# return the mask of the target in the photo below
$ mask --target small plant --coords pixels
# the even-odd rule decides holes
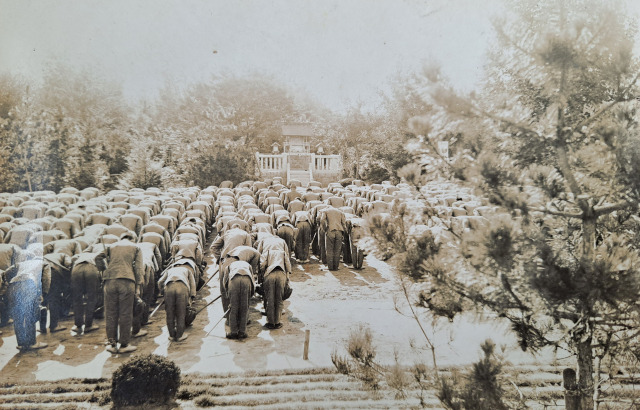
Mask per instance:
[[[502,363],[494,356],[495,345],[491,340],[487,340],[481,346],[484,356],[477,362],[473,364],[470,373],[462,378],[455,374],[448,379],[442,379],[437,397],[447,409],[456,410],[505,410],[509,408],[503,401],[503,390],[499,379],[502,369]]]
[[[209,395],[205,395],[203,396],[199,396],[194,402],[196,406],[201,407],[212,407],[216,405],[216,398],[213,396]]]
[[[426,365],[422,363],[418,363],[412,367],[411,372],[411,376],[413,380],[414,384],[418,389],[417,397],[422,408],[426,408],[427,406],[426,400],[431,384],[431,379],[429,376],[428,369]],[[437,379],[438,374],[436,370],[435,374]]]
[[[340,373],[354,377],[373,390],[378,390],[381,377],[385,375],[383,368],[375,362],[376,350],[373,344],[373,337],[369,328],[361,325],[351,332],[346,344],[346,348],[349,355],[348,357],[343,356],[334,351],[331,356],[333,364]]]
[[[396,391],[396,399],[403,400],[407,398],[407,390],[411,387],[412,379],[411,377],[401,365],[399,361],[398,352],[395,352],[394,359],[395,357],[395,363],[391,366],[389,368],[385,376],[386,382],[388,386]]]
[[[180,385],[180,370],[175,363],[163,357],[152,354],[133,358],[119,367],[113,374],[111,396],[115,408],[126,406],[137,406],[145,404],[153,404],[158,405],[167,404],[174,399]]]

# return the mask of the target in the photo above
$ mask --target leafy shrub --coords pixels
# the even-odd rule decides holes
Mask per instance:
[[[180,385],[180,370],[175,363],[161,356],[151,354],[133,358],[119,367],[113,374],[112,383],[111,398],[116,408],[124,406],[135,406],[145,404],[166,404],[174,399]]]

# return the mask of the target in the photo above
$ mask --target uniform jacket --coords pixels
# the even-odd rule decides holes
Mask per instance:
[[[70,239],[74,237],[80,231],[80,227],[78,223],[74,220],[69,218],[63,218],[55,221],[52,225],[51,229],[57,229],[65,233],[66,237]]]
[[[246,246],[242,245],[235,248],[225,256],[237,257],[241,261],[248,262],[251,266],[252,270],[256,275],[260,266],[261,254],[256,249],[250,246]]]
[[[132,242],[128,240],[121,240],[108,247],[96,257],[96,262],[99,266],[102,264],[107,265],[103,275],[103,280],[120,279],[126,279],[134,281],[138,286],[142,286],[144,282],[144,264],[141,250]]]
[[[237,260],[231,263],[228,268],[228,271],[225,276],[225,285],[228,290],[228,284],[235,276],[239,275],[248,276],[251,280],[251,293],[253,293],[253,289],[255,289],[255,283],[252,268],[250,264],[244,261]]]
[[[281,238],[277,236],[264,233],[259,233],[258,237],[259,239],[257,243],[256,249],[262,254],[268,251],[273,250],[279,250],[285,252],[289,252],[289,250],[286,241]]]
[[[287,275],[292,271],[291,267],[291,263],[287,253],[280,250],[270,250],[263,253],[261,257],[261,268],[264,272],[264,279],[272,272],[277,268],[282,269]]]
[[[198,240],[183,239],[181,240],[173,241],[171,245],[171,253],[175,261],[182,258],[191,258],[199,267],[202,263],[203,259],[203,253]]]
[[[305,203],[298,199],[289,203],[287,209],[291,215],[292,214],[296,212],[304,210],[305,204]]]
[[[123,215],[120,220],[120,224],[136,234],[136,236],[139,236],[141,232],[143,224],[142,218],[134,214],[128,213]]]
[[[211,250],[216,259],[220,260],[221,255],[225,255],[234,248],[241,245],[250,246],[252,245],[251,236],[245,231],[239,228],[234,228],[226,231],[222,236],[218,236],[212,245]]]
[[[307,193],[303,194],[302,199],[303,202],[308,202],[313,200],[317,200],[320,198],[319,194],[312,192],[305,192]]]
[[[345,205],[345,201],[344,198],[336,196],[334,196],[329,198],[324,202],[334,207],[338,208]]]
[[[11,266],[15,264],[21,248],[16,245],[6,244],[0,244],[0,271],[6,270]]]
[[[196,297],[196,285],[194,276],[193,271],[189,266],[185,265],[176,265],[178,266],[173,266],[166,270],[158,282],[163,290],[169,282],[179,281],[183,283],[187,286],[189,293],[191,297]]]
[[[323,210],[321,216],[320,223],[322,228],[325,232],[329,232],[333,230],[336,230],[344,232],[346,231],[346,220],[343,212],[338,209],[330,207]]]
[[[61,240],[50,242],[44,246],[44,254],[53,253],[64,253],[71,257],[82,252],[82,250],[79,243],[72,239],[65,239]]]

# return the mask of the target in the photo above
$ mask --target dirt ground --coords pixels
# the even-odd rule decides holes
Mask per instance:
[[[226,339],[224,321],[211,330],[223,313],[219,299],[199,314],[192,327],[187,330],[188,340],[178,343],[169,341],[163,308],[153,316],[153,322],[146,327],[148,335],[132,340],[138,348],[134,355],[153,353],[165,356],[175,361],[185,373],[221,373],[331,366],[331,354],[334,349],[343,352],[344,342],[352,330],[363,324],[371,329],[378,352],[377,360],[388,365],[397,357],[401,363],[410,365],[419,361],[431,364],[430,353],[418,348],[424,346],[424,338],[414,320],[399,313],[394,306],[394,299],[401,295],[393,272],[387,264],[368,255],[363,269],[355,270],[345,265],[333,273],[315,259],[304,265],[294,265],[292,279],[293,295],[285,303],[283,329],[269,330],[263,327],[266,322],[261,301],[256,297],[250,307],[249,338],[242,341]],[[106,351],[104,320],[96,321],[102,329],[87,335],[76,336],[69,330],[74,323],[71,317],[61,322],[68,330],[53,334],[38,335],[38,340],[47,342],[49,347],[42,350],[19,353],[12,327],[4,327],[0,339],[0,372],[3,381],[16,383],[40,380],[58,380],[71,377],[86,378],[107,377],[132,354],[113,355]],[[428,334],[435,341],[439,366],[471,363],[479,357],[479,343],[490,337],[499,345],[512,346],[503,353],[512,364],[547,364],[558,361],[550,353],[537,358],[518,350],[514,337],[508,334],[507,325],[486,319],[481,320],[467,316],[452,322],[439,322],[434,331],[431,321],[424,321]],[[197,306],[201,307],[219,295],[217,275],[198,295]],[[309,360],[303,360],[305,330],[310,330]],[[209,258],[208,275],[215,271],[215,264]]]

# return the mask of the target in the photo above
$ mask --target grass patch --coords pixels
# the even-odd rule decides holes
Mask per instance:
[[[176,397],[181,400],[192,400],[197,397],[205,395],[216,396],[218,395],[213,389],[212,387],[196,386],[197,387],[191,386],[183,386],[179,391]]]
[[[302,383],[322,381],[340,381],[345,379],[343,375],[336,374],[301,375],[292,374],[277,376],[268,375],[241,377],[235,376],[227,378],[222,378],[205,376],[201,379],[192,379],[182,383],[182,385],[204,385],[216,387],[223,387],[231,385],[236,386],[241,384],[247,386],[257,386],[282,383]]]
[[[31,385],[18,386],[0,389],[0,395],[23,394],[44,394],[49,393],[58,394],[63,393],[90,392],[94,390],[90,385],[78,385],[68,384]]]
[[[39,394],[18,395],[11,397],[3,397],[0,399],[0,403],[54,403],[77,402],[86,402],[91,398],[92,394],[81,393],[72,395],[67,394],[63,395]]]
[[[205,395],[197,398],[194,402],[195,405],[201,407],[213,407],[217,405],[218,404],[215,397],[210,395]]]
[[[102,378],[83,378],[85,379],[80,379],[80,383],[83,384],[99,384],[110,383],[110,379]],[[74,380],[73,378],[72,381]]]
[[[111,402],[111,398],[109,392],[105,391],[105,392],[96,393],[92,394],[88,401],[90,403],[95,403],[101,406],[105,406]]]
[[[386,408],[419,408],[417,398],[420,391],[410,387],[406,389],[404,399],[395,395],[395,390],[390,387],[390,380],[381,381],[378,395],[366,389],[358,382],[327,368],[315,368],[302,370],[258,371],[243,373],[213,374],[185,374],[176,397],[189,406],[205,407],[220,406],[254,407],[267,409],[330,408],[363,408],[363,402],[367,407]],[[4,407],[12,409],[46,407],[68,409],[110,405],[110,379],[98,378],[94,379],[69,379],[56,382],[35,382],[21,385],[0,383],[0,401]],[[513,380],[525,397],[526,402],[532,406],[557,403],[564,400],[560,374],[553,371],[534,371],[527,366],[522,372],[517,366],[508,366],[504,376],[509,380]],[[629,379],[619,381],[615,379],[602,390],[602,409],[617,409],[622,402],[624,409],[631,408],[631,403],[640,397],[638,384],[622,384]],[[440,408],[433,388],[429,386],[425,392],[426,407]],[[509,382],[505,387],[505,398],[518,399],[518,392]],[[458,367],[452,367],[441,373],[445,374]]]
[[[250,370],[246,372],[232,372],[215,374],[215,379],[236,378],[244,378],[273,376],[290,376],[292,375],[299,376],[325,374],[338,374],[333,367],[319,367],[317,368],[293,369],[271,370]],[[212,374],[194,373],[183,376],[184,379],[189,380],[189,379],[198,380],[205,378],[212,378]]]
[[[328,395],[326,391],[315,391],[310,394],[306,392],[302,392],[302,394],[289,394],[285,395],[278,393],[266,395],[242,397],[243,396],[233,397],[221,396],[217,397],[206,395],[198,398],[193,402],[198,406],[203,407],[226,406],[253,407],[262,407],[272,405],[277,405],[288,404],[293,402],[298,403],[302,401],[311,402],[358,402],[362,400],[368,400],[368,396],[364,396],[361,394],[353,394],[356,392],[346,392],[338,394],[333,393]]]

